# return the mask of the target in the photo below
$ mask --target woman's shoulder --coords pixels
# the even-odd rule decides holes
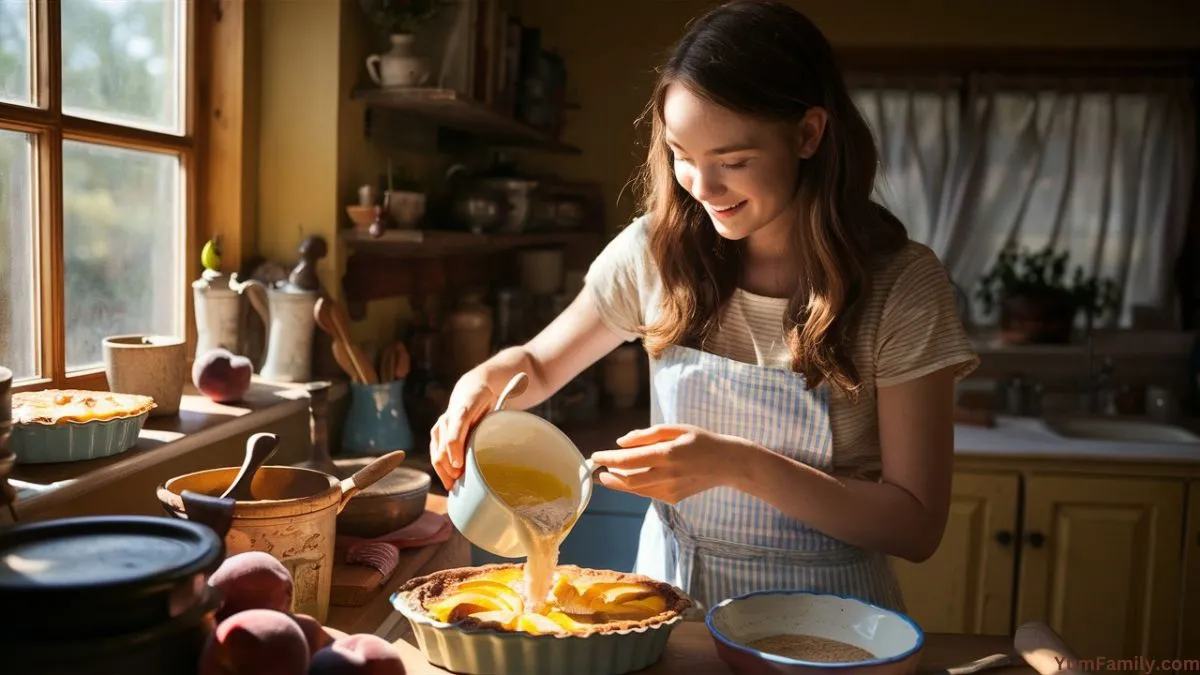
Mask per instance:
[[[906,286],[913,284],[946,283],[950,280],[947,270],[933,250],[922,243],[909,239],[893,252],[877,257],[871,268],[873,295],[890,295],[899,285]]]
[[[597,260],[608,265],[623,268],[629,272],[643,274],[653,266],[649,248],[649,215],[642,215],[635,218],[621,229],[607,242]]]

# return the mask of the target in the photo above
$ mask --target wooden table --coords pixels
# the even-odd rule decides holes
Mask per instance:
[[[730,675],[731,671],[718,657],[710,635],[703,622],[692,621],[682,623],[673,631],[667,647],[660,661],[647,669],[637,671],[639,675]],[[1005,637],[945,634],[927,634],[925,648],[920,667],[923,671],[960,665],[988,655],[1012,649],[1012,640]],[[448,675],[449,671],[430,665],[412,643],[404,639],[393,642],[404,661],[407,675]],[[1031,667],[1004,667],[986,671],[990,675],[1024,675],[1036,673]]]

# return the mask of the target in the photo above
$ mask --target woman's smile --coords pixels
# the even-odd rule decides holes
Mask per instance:
[[[748,200],[742,200],[731,204],[725,205],[705,204],[706,208],[713,217],[723,220],[731,218],[742,211]]]

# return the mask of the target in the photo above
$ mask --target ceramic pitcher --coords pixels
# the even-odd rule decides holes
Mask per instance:
[[[192,282],[197,332],[196,356],[201,355],[213,349],[222,348],[234,353],[241,353],[240,332],[243,293],[246,285],[238,281],[236,274],[228,275],[206,271],[201,278]]]
[[[267,345],[259,375],[268,381],[285,382],[308,382],[311,378],[311,356],[315,325],[314,308],[318,298],[318,292],[301,290],[286,286],[269,288],[260,282],[252,280],[246,283],[244,292],[248,295],[251,305],[260,316],[267,327]]]
[[[428,59],[416,53],[413,44],[414,36],[410,34],[394,34],[389,37],[392,46],[389,51],[381,55],[374,54],[367,57],[366,66],[369,75],[374,82],[382,87],[424,86],[431,74],[431,68]]]

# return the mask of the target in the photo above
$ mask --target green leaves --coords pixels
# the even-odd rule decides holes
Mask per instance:
[[[435,16],[443,3],[443,0],[360,0],[360,5],[369,21],[385,34],[412,34],[425,22]]]
[[[991,313],[1005,297],[1057,295],[1068,294],[1076,307],[1091,319],[1119,306],[1120,296],[1115,280],[1086,275],[1082,265],[1075,265],[1068,283],[1066,276],[1070,254],[1066,251],[1057,251],[1048,246],[1037,250],[1009,245],[999,253],[995,264],[981,279],[976,294],[986,312]]]

